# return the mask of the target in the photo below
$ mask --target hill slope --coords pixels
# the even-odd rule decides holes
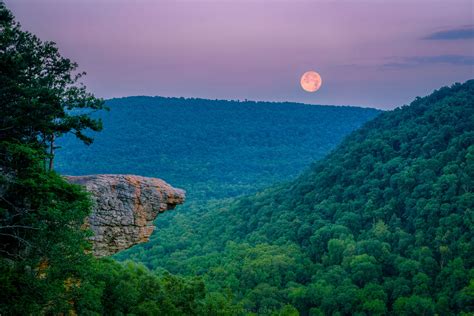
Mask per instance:
[[[162,178],[173,185],[187,190],[188,201],[234,196],[254,192],[258,189],[296,176],[314,160],[320,158],[341,141],[343,137],[381,112],[376,110],[350,107],[318,106],[289,103],[245,102],[153,97],[130,97],[119,99],[113,99],[106,102],[112,111],[102,114],[105,129],[96,135],[94,144],[86,148],[72,137],[63,139],[61,145],[67,149],[57,151],[56,169],[63,174],[79,175],[98,173],[131,173],[145,176]]]
[[[159,231],[155,238],[161,242],[138,247],[121,255],[145,262],[149,267],[163,267],[175,273],[203,275],[210,289],[221,292],[226,288],[249,310],[266,314],[290,304],[304,314],[340,315],[345,314],[375,315],[379,314],[410,315],[455,314],[473,312],[474,242],[474,79],[463,84],[441,89],[426,97],[416,99],[411,105],[382,114],[348,137],[330,154],[293,182],[269,189],[254,196],[216,205],[208,205],[199,218],[183,219]]]

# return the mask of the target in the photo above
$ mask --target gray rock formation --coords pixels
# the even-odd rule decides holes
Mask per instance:
[[[139,243],[148,241],[155,227],[152,223],[158,214],[171,209],[184,202],[185,194],[183,190],[174,188],[162,180],[132,175],[92,175],[88,176],[65,176],[69,182],[82,185],[91,193],[94,204],[94,210],[87,220],[87,223],[94,234],[93,239],[93,254],[98,257],[110,255]]]

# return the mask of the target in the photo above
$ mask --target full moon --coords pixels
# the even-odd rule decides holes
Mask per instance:
[[[308,92],[314,92],[318,90],[321,87],[322,81],[321,77],[317,72],[313,71],[306,71],[302,76],[300,82],[303,89]]]

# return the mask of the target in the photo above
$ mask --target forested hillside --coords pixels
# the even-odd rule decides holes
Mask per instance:
[[[473,231],[474,183],[474,80],[443,88],[424,98],[418,98],[409,105],[381,115],[348,137],[325,158],[315,163],[310,170],[292,182],[274,187],[255,195],[231,201],[204,205],[199,216],[187,217],[175,215],[175,220],[160,228],[153,242],[118,255],[143,262],[151,268],[161,268],[186,275],[203,275],[209,291],[233,293],[235,301],[240,302],[246,309],[263,315],[282,308],[289,312],[295,308],[302,314],[323,315],[377,315],[386,314],[401,315],[468,314],[474,311]]]
[[[203,281],[197,278],[186,279],[170,275],[153,273],[141,265],[132,263],[122,264],[110,259],[96,259],[91,254],[91,246],[88,239],[92,234],[83,223],[93,207],[90,197],[80,186],[69,183],[53,169],[54,163],[55,139],[70,132],[87,145],[93,141],[89,132],[101,130],[101,122],[87,114],[104,109],[103,102],[90,93],[80,80],[84,74],[77,71],[77,64],[62,56],[54,43],[42,41],[31,33],[23,31],[3,2],[0,0],[0,315],[165,315],[239,313],[239,307],[231,305],[225,297],[207,296]]]
[[[247,102],[155,97],[130,97],[105,101],[110,111],[100,115],[103,121],[103,132],[94,135],[95,142],[86,148],[71,136],[59,141],[63,149],[58,149],[56,167],[59,172],[66,174],[121,173],[163,178],[168,182],[187,191],[188,201],[227,197],[254,192],[258,189],[296,176],[313,161],[320,158],[341,141],[343,137],[381,112],[376,110],[351,107],[320,106],[289,103]]]
[[[284,103],[217,101],[190,99],[134,97],[107,101],[112,111],[107,115],[104,101],[87,90],[77,64],[61,55],[54,42],[45,42],[23,29],[0,0],[0,315],[398,315],[474,315],[474,80],[440,89],[423,98],[416,98],[411,104],[389,112],[347,107],[326,107]],[[187,206],[158,217],[158,229],[151,241],[110,258],[93,258],[88,220],[95,203],[81,185],[69,184],[61,174],[122,173],[161,177],[189,191]],[[131,201],[141,213],[144,204],[132,196]],[[85,151],[78,144],[92,145]]]

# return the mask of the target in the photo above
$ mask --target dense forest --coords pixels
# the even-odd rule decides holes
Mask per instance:
[[[161,178],[175,186],[187,190],[187,201],[203,200],[230,197],[254,192],[269,185],[295,177],[313,161],[319,159],[340,142],[344,136],[378,114],[378,110],[353,107],[320,106],[291,103],[280,103],[152,97],[129,97],[118,99],[107,100],[106,105],[111,111],[99,114],[105,128],[94,136],[95,140],[88,148],[71,136],[60,139],[58,145],[64,147],[57,150],[56,169],[63,174],[121,173],[142,175]]]
[[[470,315],[474,313],[474,80],[440,89],[401,108],[383,113],[371,109],[190,99],[136,97],[104,101],[92,95],[82,83],[77,64],[61,56],[56,45],[23,30],[0,1],[0,315],[410,315]],[[63,173],[131,173],[161,177],[188,190],[189,205],[161,215],[157,222],[158,229],[151,241],[118,254],[113,258],[94,258],[90,252],[89,231],[83,224],[92,207],[90,196],[79,186],[67,183],[55,169]]]
[[[0,315],[130,315],[239,314],[239,308],[224,297],[207,296],[203,281],[198,278],[183,278],[164,273],[151,272],[142,265],[132,263],[120,264],[111,259],[95,259],[90,253],[89,231],[82,226],[92,207],[89,195],[80,187],[67,182],[53,169],[57,137],[70,133],[87,145],[93,141],[90,131],[100,131],[102,127],[101,121],[88,114],[105,109],[104,101],[93,96],[81,82],[82,73],[77,71],[77,64],[61,56],[55,44],[42,41],[31,33],[23,31],[4,4],[0,1]]]
[[[164,269],[181,275],[202,275],[210,291],[221,292],[227,290],[245,310],[264,315],[285,308],[289,310],[294,308],[304,315],[378,315],[387,314],[402,315],[467,314],[474,311],[473,249],[474,163],[474,80],[443,88],[424,98],[418,98],[409,105],[381,115],[348,137],[325,158],[315,163],[308,172],[291,182],[273,187],[255,195],[231,201],[214,202],[203,205],[198,216],[175,216],[174,221],[165,221],[151,242],[122,253],[117,256],[140,261],[153,269]]]

